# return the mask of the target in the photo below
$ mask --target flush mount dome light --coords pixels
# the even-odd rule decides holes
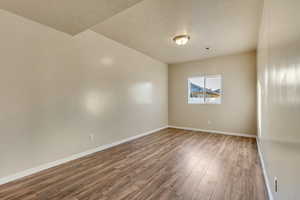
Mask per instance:
[[[186,35],[177,35],[179,36],[175,36],[173,39],[173,40],[176,44],[180,46],[185,45],[186,45],[189,40],[190,40],[190,36]]]

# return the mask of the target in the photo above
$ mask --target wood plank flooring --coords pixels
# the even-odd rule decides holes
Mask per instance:
[[[255,139],[173,129],[169,128],[122,145],[117,146],[50,169],[16,181],[0,186],[0,200],[6,200],[159,200],[268,200],[257,151]]]

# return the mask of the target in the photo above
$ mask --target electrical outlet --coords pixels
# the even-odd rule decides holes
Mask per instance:
[[[209,119],[207,123],[209,124],[207,125],[209,125],[213,124],[212,123]]]
[[[276,176],[274,179],[274,190],[277,194],[278,190],[278,180]]]
[[[90,134],[89,137],[91,142],[94,142],[94,134]]]

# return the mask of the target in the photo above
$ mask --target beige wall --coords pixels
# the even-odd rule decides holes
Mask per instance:
[[[237,133],[256,134],[256,84],[256,52],[251,52],[242,54],[227,56],[213,58],[205,60],[171,65],[169,67],[169,125],[210,130],[213,130]],[[218,105],[206,104],[188,104],[187,101],[188,96],[187,85],[188,77],[206,75],[222,74],[223,83],[222,87],[223,89],[222,104]],[[211,124],[208,123],[210,120]]]
[[[268,175],[271,190],[275,200],[300,200],[300,171],[299,173],[300,165],[300,19],[300,0],[265,0],[264,12],[260,34],[260,38],[258,52],[258,116],[259,140]],[[277,177],[279,186],[278,194],[274,192],[274,178]]]
[[[0,90],[1,94],[0,103],[0,178],[11,174],[52,161],[102,145],[110,143],[155,129],[166,126],[168,121],[167,100],[167,66],[140,53],[119,44],[91,31],[86,31],[74,37],[25,19],[0,10]],[[89,134],[94,134],[94,142],[90,141]]]

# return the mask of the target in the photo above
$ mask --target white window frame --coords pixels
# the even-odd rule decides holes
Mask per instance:
[[[187,100],[188,102],[186,103],[191,104],[214,104],[219,105],[217,104],[222,104],[223,92],[222,85],[223,87],[223,79],[221,74],[216,74],[214,75],[203,75],[188,77],[187,81],[188,85],[188,96]],[[220,77],[221,81],[220,92],[221,96],[220,97],[220,102],[207,102],[206,99],[206,79],[211,77]],[[204,99],[203,103],[201,102],[194,102],[189,100],[191,100],[190,95],[190,79],[192,79],[193,78],[204,78],[204,96],[203,101]]]

